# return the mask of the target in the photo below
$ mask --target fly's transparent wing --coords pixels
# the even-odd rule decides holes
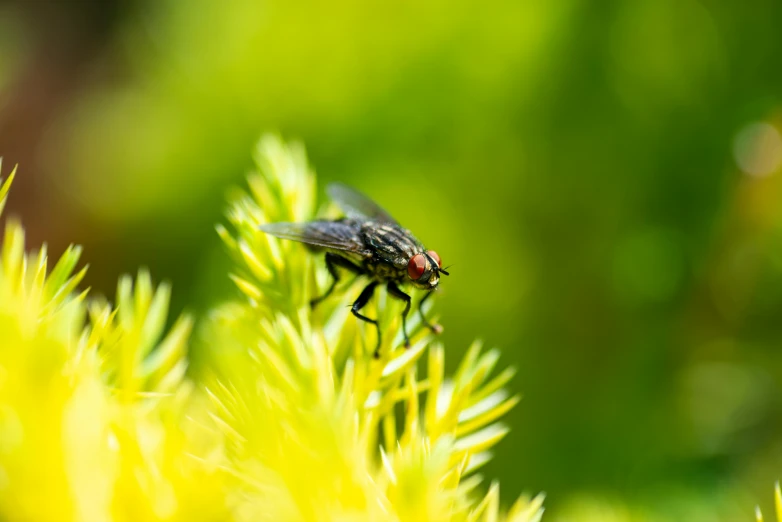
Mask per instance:
[[[311,246],[353,253],[365,257],[372,257],[372,252],[366,248],[357,232],[357,226],[349,222],[339,221],[315,221],[304,223],[296,223],[282,222],[266,224],[259,227],[260,230],[276,237],[301,242]]]
[[[385,223],[398,225],[397,221],[387,212],[366,196],[359,192],[345,185],[338,183],[333,183],[328,185],[327,192],[331,199],[337,203],[345,212],[350,218],[367,219]]]

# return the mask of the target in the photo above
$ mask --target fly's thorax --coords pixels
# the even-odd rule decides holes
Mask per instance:
[[[436,288],[439,283],[439,256],[432,257],[432,251],[427,251],[423,245],[407,230],[395,224],[371,221],[367,221],[361,225],[360,235],[367,250],[372,252],[371,258],[366,260],[364,265],[367,272],[377,279],[382,280],[393,280],[399,282],[408,282],[419,288],[429,290]]]
[[[400,269],[404,269],[409,259],[418,253],[422,251],[423,247],[411,233],[397,225],[372,221],[367,221],[361,227],[360,234],[365,245],[373,254],[373,258],[380,262],[391,264]]]

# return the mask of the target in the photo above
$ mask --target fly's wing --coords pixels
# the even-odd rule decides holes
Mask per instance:
[[[355,225],[340,221],[315,221],[304,223],[296,223],[282,222],[266,224],[259,227],[260,230],[276,237],[301,242],[311,246],[353,253],[365,257],[371,257],[372,253],[362,242]]]
[[[345,185],[338,183],[333,183],[328,185],[327,192],[331,199],[337,203],[344,210],[348,217],[360,219],[367,219],[384,223],[398,225],[397,221],[387,212],[366,196],[359,192]]]

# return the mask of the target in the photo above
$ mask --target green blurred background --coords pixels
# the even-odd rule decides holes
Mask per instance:
[[[222,219],[227,188],[243,184],[257,137],[270,130],[304,142],[322,183],[340,179],[372,195],[453,266],[438,303],[452,366],[475,336],[504,349],[503,361],[520,369],[513,386],[526,398],[507,420],[514,429],[484,473],[500,479],[506,500],[523,491],[547,491],[547,520],[750,520],[755,502],[769,510],[772,484],[782,473],[782,3],[777,0],[695,0],[411,2],[322,1],[22,0],[0,3],[0,156],[21,168],[8,209],[23,219],[34,244],[47,240],[56,253],[72,242],[84,244],[90,268],[87,284],[112,297],[118,275],[144,265],[174,284],[174,309],[200,313],[234,291],[225,275],[230,267],[212,226]]]

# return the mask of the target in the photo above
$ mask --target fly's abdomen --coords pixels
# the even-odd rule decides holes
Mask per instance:
[[[364,268],[369,276],[375,279],[383,281],[403,281],[405,276],[405,270],[398,268],[392,264],[381,261],[367,260],[364,264]]]

